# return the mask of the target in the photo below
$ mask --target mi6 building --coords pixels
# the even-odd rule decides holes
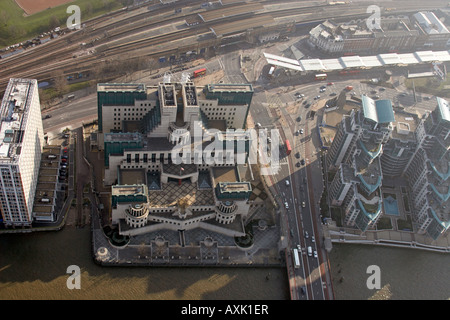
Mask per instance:
[[[111,185],[111,224],[117,227],[121,235],[132,236],[168,233],[177,234],[176,239],[182,245],[191,241],[200,230],[225,237],[245,236],[245,224],[250,215],[252,188],[250,182],[254,174],[247,162],[253,138],[244,130],[253,93],[252,85],[242,84],[225,84],[209,85],[199,88],[190,82],[172,82],[149,86],[138,84],[98,84],[99,144],[104,153],[104,185]]]
[[[40,165],[42,149],[44,145],[44,138],[37,83],[37,80],[11,79],[7,87],[1,104],[0,113],[1,118],[0,129],[0,203],[1,217],[6,227],[30,227],[33,220],[32,212]]]

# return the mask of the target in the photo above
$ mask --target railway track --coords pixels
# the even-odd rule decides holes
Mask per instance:
[[[119,16],[124,12],[117,12],[113,15],[102,17],[87,23],[86,30],[81,30],[24,52],[17,56],[13,56],[0,63],[1,68],[0,77],[0,90],[5,89],[10,77],[36,77],[39,81],[48,80],[56,70],[63,70],[67,73],[77,70],[89,68],[97,62],[99,58],[107,59],[127,53],[133,50],[146,48],[176,40],[184,37],[207,32],[216,26],[226,23],[235,22],[245,27],[244,20],[257,15],[262,16],[266,15],[274,18],[291,17],[313,12],[319,17],[297,21],[297,23],[309,23],[318,22],[335,17],[338,11],[340,19],[350,19],[359,18],[365,14],[365,5],[354,6],[359,9],[358,13],[348,13],[349,9],[344,6],[336,6],[331,10],[322,10],[329,5],[320,5],[308,7],[294,8],[254,13],[245,13],[223,19],[206,22],[186,29],[178,30],[168,34],[159,35],[118,44],[113,46],[109,42],[119,39],[124,39],[139,32],[160,26],[163,22],[167,24],[198,15],[197,13],[181,16],[176,16],[172,18],[160,17],[150,22],[146,20],[152,12],[147,11],[98,28],[93,28],[100,22],[105,23],[113,17]],[[72,56],[75,49],[80,50],[78,40],[86,37],[91,39],[102,36],[98,44],[105,44],[102,51],[91,56],[73,59]],[[145,55],[156,58],[169,51],[161,48]],[[171,7],[167,12],[175,10]],[[240,6],[236,4],[236,10]],[[36,54],[40,57],[35,58]]]

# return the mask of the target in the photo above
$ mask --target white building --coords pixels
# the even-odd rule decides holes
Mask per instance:
[[[37,184],[44,138],[38,91],[37,80],[19,79],[11,79],[7,87],[1,104],[0,113],[1,118],[0,129],[0,207],[2,219],[5,226],[19,227],[30,226],[33,219],[32,214],[35,192]]]

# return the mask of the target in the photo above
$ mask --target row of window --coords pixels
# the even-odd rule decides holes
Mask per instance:
[[[147,111],[147,108],[138,108],[130,107],[128,108],[114,108],[113,112],[130,111]],[[141,107],[142,106],[148,107],[147,106],[151,107],[151,103],[147,104],[146,102],[145,104],[141,103]]]

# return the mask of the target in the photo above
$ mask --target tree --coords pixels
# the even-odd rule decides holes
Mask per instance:
[[[49,26],[50,29],[53,29],[60,26],[61,25],[60,21],[57,17],[53,15],[53,16],[50,17]]]

